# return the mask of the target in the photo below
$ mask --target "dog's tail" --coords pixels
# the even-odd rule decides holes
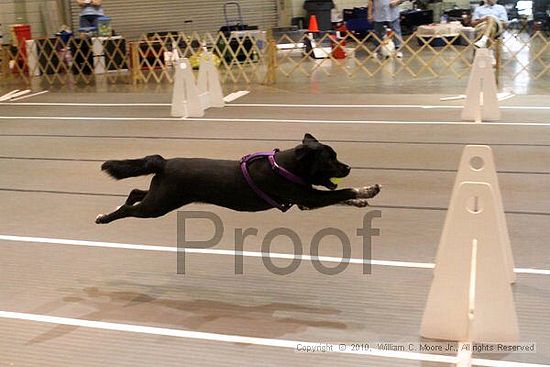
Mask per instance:
[[[166,161],[161,155],[151,155],[140,159],[118,160],[110,160],[103,163],[101,169],[117,180],[126,178],[159,173],[163,171],[166,163]]]

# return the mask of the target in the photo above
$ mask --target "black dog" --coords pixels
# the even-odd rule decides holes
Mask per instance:
[[[348,175],[351,168],[337,160],[336,152],[329,146],[320,143],[311,134],[306,134],[301,144],[292,149],[244,157],[242,161],[218,160],[195,158],[183,158],[165,159],[159,155],[148,156],[140,159],[106,161],[101,168],[116,179],[155,174],[147,191],[136,189],[132,190],[124,204],[112,213],[99,215],[96,219],[96,223],[106,223],[126,217],[152,218],[161,216],[184,205],[195,202],[208,203],[240,211],[262,211],[276,207],[284,211],[296,204],[301,209],[313,209],[340,203],[360,207],[368,205],[366,199],[374,197],[380,190],[379,184],[367,187],[336,190],[335,178],[342,178]],[[323,186],[331,190],[317,190],[311,185]]]

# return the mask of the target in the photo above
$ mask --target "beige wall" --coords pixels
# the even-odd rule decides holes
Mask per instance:
[[[9,29],[9,25],[16,23],[29,23],[31,26],[33,37],[42,37],[47,34],[42,23],[40,11],[40,4],[48,3],[50,9],[54,9],[58,0],[0,0],[0,22],[2,25],[2,32],[4,36],[4,42],[9,42],[10,38]],[[303,6],[304,0],[278,0],[279,16],[279,25],[284,26],[289,25],[291,17],[302,17],[306,15]],[[361,7],[367,5],[367,0],[333,0],[336,6],[340,12],[345,8]],[[455,5],[462,7],[468,7],[471,0],[443,0],[443,9],[451,8]],[[57,14],[51,14],[53,20],[57,19]],[[67,2],[70,0],[61,0]]]
[[[286,0],[288,3],[288,13],[290,18],[295,17],[305,16],[305,11],[303,10],[303,6],[304,0]],[[333,0],[335,4],[339,11],[341,11],[346,8],[361,7],[367,6],[368,0]],[[463,8],[468,8],[470,5],[470,0],[443,0],[443,9],[450,9],[456,6]]]
[[[333,0],[337,9],[341,12],[344,8],[363,7],[367,6],[368,0]],[[298,17],[305,16],[306,14],[303,8],[304,0],[288,0],[290,4],[289,3],[290,12],[289,10],[290,17]]]
[[[469,8],[470,4],[470,0],[444,0],[443,3],[443,9],[451,9],[456,6],[460,8]]]
[[[11,41],[10,26],[13,24],[23,23],[30,24],[33,37],[42,37],[46,36],[46,31],[45,31],[40,10],[40,6],[47,5],[48,9],[53,9],[49,13],[50,17],[57,23],[58,15],[55,10],[57,9],[56,0],[0,0],[0,23],[2,24],[3,42],[5,43]]]
[[[5,43],[9,42],[10,38],[8,29],[9,29],[8,25],[14,22],[16,18],[15,1],[13,0],[0,0],[0,24],[2,25],[1,29],[3,36],[3,42]]]

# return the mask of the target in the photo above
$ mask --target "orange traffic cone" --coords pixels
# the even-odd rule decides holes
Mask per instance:
[[[336,28],[336,36],[331,36],[332,42],[332,56],[336,59],[345,59],[347,55],[345,51],[347,32],[348,31],[346,26],[343,22],[341,25]]]
[[[334,59],[342,59],[346,58],[346,54],[343,47],[342,41],[341,41],[334,35],[328,35],[331,40],[331,44],[332,50],[331,54]]]
[[[319,32],[319,30],[317,20],[315,15],[311,15],[309,20],[308,29],[309,32]]]
[[[345,59],[347,55],[344,49],[345,41],[339,41],[338,39],[337,43],[333,49],[332,54],[332,56],[336,59]]]

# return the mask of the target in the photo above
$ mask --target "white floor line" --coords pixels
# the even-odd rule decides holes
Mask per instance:
[[[297,346],[318,346],[320,342],[312,342],[262,338],[202,332],[168,328],[155,327],[121,323],[105,322],[63,317],[5,311],[0,311],[0,318],[22,320],[55,324],[60,325],[76,326],[96,329],[117,331],[166,336],[176,337],[190,339],[254,345],[292,349],[297,352]],[[352,350],[351,346],[342,351],[339,348],[339,344],[333,344],[333,351],[339,353],[402,359],[410,360],[449,363],[455,363],[456,358],[452,356],[406,352],[375,350]]]
[[[462,109],[463,105],[425,105],[403,104],[289,104],[267,103],[233,103],[226,106],[235,107],[267,107],[290,108],[393,108],[391,109],[402,108],[441,109]],[[550,110],[550,106],[501,106],[498,108],[505,109],[536,110]],[[508,95],[506,99],[509,99]]]
[[[167,252],[176,253],[178,249],[175,247],[135,244],[120,243],[96,241],[65,239],[8,235],[0,235],[0,241],[7,241],[48,244],[108,248],[147,251]],[[245,257],[291,259],[295,258],[308,261],[319,260],[318,261],[339,263],[343,261],[349,261],[350,264],[365,264],[369,261],[358,258],[341,259],[341,257],[321,256],[317,257],[308,255],[297,255],[281,253],[266,253],[250,251],[238,251],[227,249],[211,249],[189,248],[184,251],[190,253],[213,255],[225,255],[230,256],[241,255]],[[409,268],[434,269],[433,263],[380,260],[372,259],[370,263],[376,266],[402,267]],[[514,268],[515,273],[541,275],[550,275],[550,270],[543,269],[521,268]]]
[[[474,122],[456,121],[396,121],[364,120],[324,120],[281,119],[254,118],[185,118],[186,121],[222,122],[261,122],[284,123],[304,123],[327,124],[378,124],[382,125],[386,124],[391,125],[457,125],[455,126],[466,125],[479,126],[479,123]],[[483,122],[482,126],[546,126],[550,126],[550,123],[546,122],[534,123],[518,123],[496,122]]]
[[[160,106],[171,106],[171,103],[95,103],[63,102],[23,102],[19,103],[7,102],[1,105],[24,106],[56,106],[77,107],[81,106],[82,107],[137,107],[141,106],[145,107]]]
[[[233,101],[250,93],[250,91],[246,90],[242,90],[232,93],[231,93],[223,98],[224,102],[228,103]]]
[[[457,359],[456,367],[471,367],[472,365],[472,343],[464,342],[459,342],[457,346],[458,350],[456,357]],[[466,351],[465,347],[468,347]]]
[[[505,94],[498,96],[498,101],[500,102],[505,100],[510,99],[516,96],[515,94],[511,93],[505,93]],[[501,108],[503,107],[505,106],[501,106]]]
[[[503,92],[501,93],[497,93],[497,98],[499,102],[513,97],[517,95],[511,92]],[[440,98],[440,101],[462,100],[466,100],[466,95],[462,94],[461,95],[449,96]]]
[[[29,89],[25,90],[19,91],[10,95],[9,99],[12,100],[18,97],[31,93],[31,91],[32,90]]]
[[[21,96],[16,98],[12,98],[11,101],[16,101],[25,99],[33,97],[44,94],[49,92],[49,90],[45,90],[38,92]]]
[[[76,121],[85,120],[94,120],[117,121],[183,121],[183,118],[174,118],[168,117],[164,118],[152,117],[102,117],[92,116],[88,117],[76,116],[62,116],[58,117],[48,116],[0,116],[0,120],[78,120]]]
[[[10,99],[16,93],[20,91],[17,89],[16,89],[1,96],[0,97],[0,102],[6,101]]]
[[[289,108],[360,108],[393,108],[391,109],[399,108],[408,109],[412,108],[429,109],[456,109],[463,108],[463,106],[447,105],[412,105],[390,104],[290,104],[268,103],[234,103],[227,106],[236,107],[266,107]]]
[[[453,364],[457,363],[457,357],[434,354],[371,349],[356,350],[348,342],[345,349],[340,349],[340,344],[336,344],[278,339],[274,339],[202,332],[179,329],[156,327],[122,323],[107,322],[73,318],[26,313],[6,311],[0,311],[0,318],[38,322],[60,325],[75,326],[95,329],[135,333],[153,335],[174,337],[197,340],[254,345],[290,349],[297,352],[298,347],[315,347],[320,345],[331,346],[332,352],[336,353],[409,360]],[[494,367],[550,367],[550,365],[486,359],[473,359],[474,365]]]
[[[228,107],[266,107],[289,108],[389,108],[393,109],[397,108],[412,109],[410,108],[431,109],[462,109],[463,105],[426,105],[404,104],[290,104],[268,103],[233,103],[225,105]],[[68,102],[24,102],[20,103],[6,102],[1,105],[28,106],[71,106],[76,107],[80,106],[85,107],[134,107],[171,106],[171,103],[90,103]],[[518,106],[508,105],[499,107],[502,109],[537,110],[550,110],[550,106]],[[224,99],[229,102],[246,95],[248,91],[239,91],[227,95]],[[510,98],[507,95],[506,99]]]
[[[508,361],[494,360],[486,359],[472,358],[472,366],[496,367],[546,367],[550,366],[546,364],[539,364],[519,362]]]
[[[0,116],[0,120],[73,120],[77,121],[86,120],[117,121],[189,121],[212,122],[260,122],[283,123],[327,124],[363,124],[367,125],[371,124],[386,125],[452,125],[459,126],[466,125],[479,126],[479,123],[461,121],[457,122],[451,121],[396,121],[342,120],[312,120],[290,119],[243,118],[172,118],[168,117],[164,118],[154,117],[100,117],[92,116],[88,117],[76,116],[63,116],[59,117],[49,116]],[[530,123],[485,122],[484,121],[483,126],[550,126],[550,122]]]

